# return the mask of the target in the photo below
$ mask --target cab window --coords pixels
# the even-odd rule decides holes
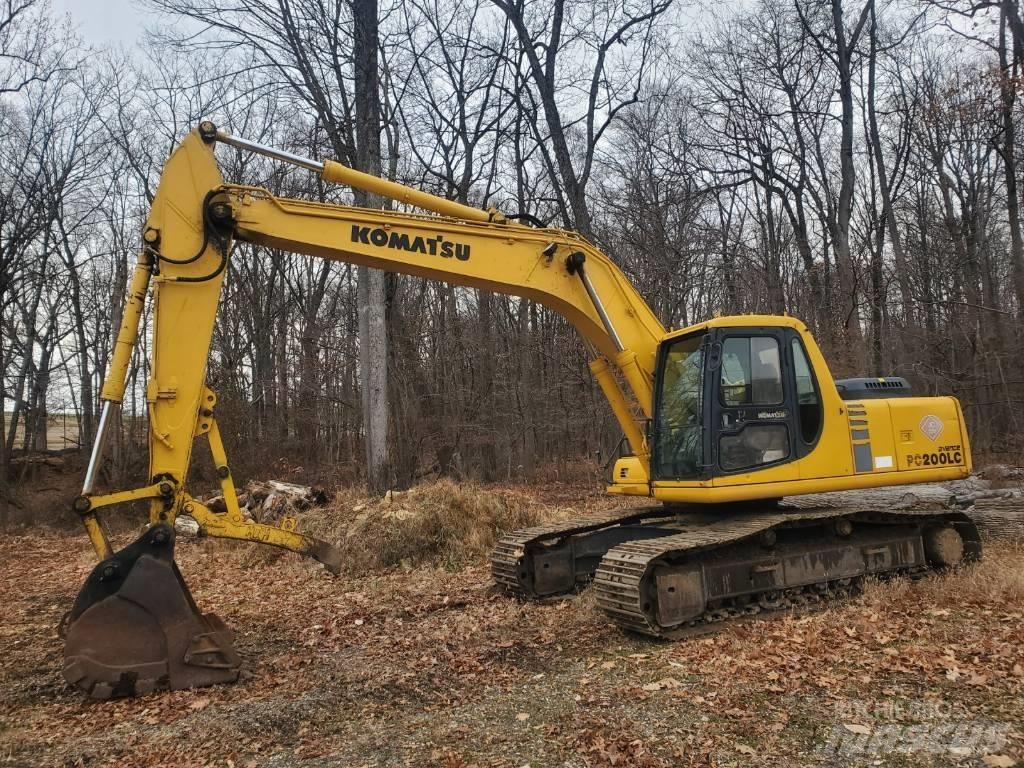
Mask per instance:
[[[822,425],[823,411],[820,397],[814,376],[802,344],[798,337],[791,341],[796,385],[800,435],[804,443],[810,445],[816,442]]]
[[[703,421],[703,335],[680,338],[670,344],[663,358],[660,385],[660,401],[655,420],[654,471],[657,477],[678,479],[697,476],[701,472],[703,463],[702,427]]]
[[[719,461],[723,470],[732,471],[748,469],[789,459],[789,440],[787,427],[782,424],[749,424],[738,433],[722,435],[719,442]]]
[[[725,340],[722,349],[720,391],[723,405],[730,407],[750,405],[777,405],[783,403],[783,387],[779,343],[774,337],[730,337]]]

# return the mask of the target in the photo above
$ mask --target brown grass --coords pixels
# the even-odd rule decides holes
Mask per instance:
[[[471,483],[443,479],[418,486],[410,491],[393,493],[380,500],[363,500],[353,504],[353,496],[346,494],[337,498],[331,506],[311,514],[302,521],[304,528],[313,534],[337,543],[351,572],[357,573],[397,567],[410,567],[427,564],[453,568],[485,559],[501,532],[537,524],[558,514],[523,491],[504,488],[490,488]]]
[[[1024,542],[985,539],[982,562],[952,571],[927,577],[918,582],[902,579],[880,582],[870,582],[865,589],[865,598],[868,603],[880,608],[911,599],[927,605],[953,608],[989,604],[1012,606],[1024,605]]]

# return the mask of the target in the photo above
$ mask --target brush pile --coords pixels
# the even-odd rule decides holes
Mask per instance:
[[[548,519],[551,511],[522,491],[500,488],[486,488],[473,483],[458,483],[444,479],[418,486],[406,492],[389,492],[381,500],[365,501],[350,508],[351,513],[346,516],[346,510],[337,510],[332,539],[337,538],[347,563],[355,572],[429,564],[452,568],[480,561],[487,556],[500,533],[537,524]]]

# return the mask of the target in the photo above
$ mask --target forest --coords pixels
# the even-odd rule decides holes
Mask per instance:
[[[19,458],[57,448],[86,453],[95,435],[100,390],[142,227],[165,157],[202,118],[231,133],[306,156],[335,159],[463,203],[523,214],[589,237],[627,273],[667,328],[679,328],[716,314],[787,313],[807,321],[837,375],[903,375],[921,394],[955,394],[963,404],[976,454],[1012,455],[1019,451],[1024,362],[1019,354],[1024,306],[1024,236],[1021,232],[1021,68],[1024,64],[1024,25],[1018,0],[757,0],[734,4],[663,0],[348,0],[251,0],[230,4],[185,0],[140,0],[148,27],[133,49],[91,47],[46,0],[3,0],[0,9],[0,512],[17,491]],[[571,325],[533,302],[239,244],[232,255],[208,372],[226,442],[243,476],[280,461],[383,490],[439,475],[489,480],[524,479],[610,458],[620,436],[587,367],[589,353]],[[380,205],[301,170],[222,146],[217,153],[226,178],[292,197]],[[146,341],[134,358],[120,425],[105,469],[112,484],[138,470],[145,454],[145,386],[149,364]]]

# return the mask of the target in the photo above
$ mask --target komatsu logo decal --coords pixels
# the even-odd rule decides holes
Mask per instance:
[[[374,228],[352,225],[351,241],[367,245],[371,245],[413,253],[418,253],[446,258],[455,258],[461,261],[467,261],[470,257],[470,245],[446,240],[443,235],[429,238],[391,231],[380,228]]]

